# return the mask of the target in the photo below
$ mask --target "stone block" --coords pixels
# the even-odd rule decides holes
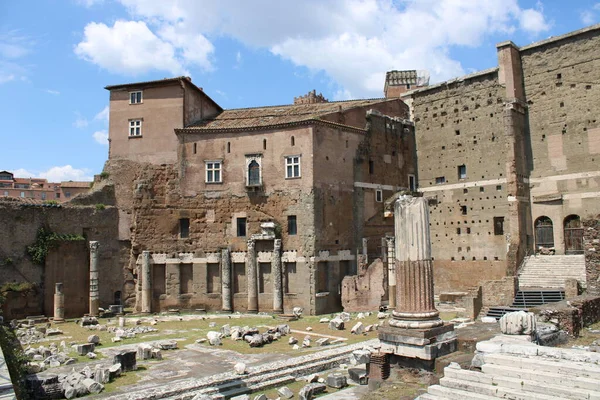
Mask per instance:
[[[328,324],[329,329],[336,330],[343,330],[344,328],[344,322],[341,318],[337,317],[329,321],[329,326]]]
[[[522,311],[506,313],[505,315],[500,318],[500,329],[503,334],[514,335],[530,335],[535,332],[536,322],[535,314]]]
[[[163,341],[159,342],[159,347],[163,350],[173,350],[178,348],[177,342],[173,340],[166,340],[168,341]]]
[[[222,334],[219,332],[214,331],[210,331],[207,333],[207,337],[210,345],[211,345],[215,346],[223,344],[221,342]]]
[[[282,398],[289,399],[293,398],[294,394],[288,387],[285,386],[280,388],[277,391],[278,393]]]
[[[113,360],[113,364],[120,364],[121,370],[126,372],[131,371],[137,370],[137,365],[136,356],[137,352],[134,350],[124,350],[114,356]]]
[[[95,349],[95,345],[92,343],[86,343],[84,344],[80,344],[76,345],[76,350],[78,354],[78,355],[82,356],[88,354],[86,353],[93,352]]]
[[[326,385],[321,383],[310,383],[301,389],[298,396],[300,400],[311,400],[317,395],[321,393],[326,391]]]
[[[246,364],[239,362],[235,364],[234,369],[235,373],[238,375],[244,375],[246,372]]]
[[[329,344],[329,338],[321,338],[317,340],[316,341],[315,343],[319,346],[325,346]]]
[[[355,324],[351,330],[351,333],[354,334],[360,335],[360,334],[364,333],[364,326],[362,322],[359,322]]]
[[[88,343],[94,343],[92,344],[96,345],[100,343],[100,339],[98,335],[91,335],[86,339],[88,339]]]
[[[365,364],[370,362],[371,352],[368,350],[360,349],[358,350],[354,350],[351,355],[350,358],[350,363],[354,365],[361,364]]]
[[[346,376],[343,375],[338,373],[334,373],[327,376],[327,378],[326,382],[327,386],[338,389],[342,388],[347,386],[347,381]]]
[[[365,385],[368,384],[368,377],[366,369],[360,368],[349,368],[348,371],[350,379],[357,383],[361,385]]]

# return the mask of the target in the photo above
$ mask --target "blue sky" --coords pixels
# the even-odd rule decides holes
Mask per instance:
[[[102,88],[107,85],[187,75],[224,108],[230,108],[292,103],[294,97],[315,89],[331,100],[382,96],[385,72],[392,69],[416,69],[429,71],[433,83],[497,65],[495,44],[508,39],[523,45],[600,22],[600,1],[450,0],[253,0],[1,0],[0,5],[0,115],[3,124],[0,168],[12,171],[21,177],[44,177],[53,181],[90,179],[101,171],[108,154],[107,136],[108,92]]]

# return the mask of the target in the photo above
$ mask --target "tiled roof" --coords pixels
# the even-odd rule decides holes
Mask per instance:
[[[63,188],[90,188],[90,186],[92,182],[72,181],[64,181],[59,185]]]
[[[386,84],[394,86],[395,85],[405,85],[407,84],[416,85],[418,81],[417,70],[404,70],[402,71],[394,70],[386,73]]]
[[[231,130],[249,128],[259,128],[280,125],[284,125],[313,120],[318,120],[324,116],[338,112],[343,112],[353,108],[366,106],[387,101],[393,101],[393,99],[365,99],[361,100],[355,100],[308,104],[288,105],[235,109],[225,110],[213,119],[200,121],[185,128],[188,130]]]
[[[140,82],[136,82],[123,84],[111,85],[105,87],[105,89],[110,90],[130,87],[135,86],[150,85],[160,83],[171,83],[178,82],[183,79],[188,80],[191,84],[191,78],[184,76],[178,76],[180,77],[167,78],[156,80]]]

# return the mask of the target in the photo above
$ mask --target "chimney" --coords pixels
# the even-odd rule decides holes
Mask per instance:
[[[307,104],[324,103],[329,101],[323,97],[322,93],[316,94],[316,90],[313,90],[308,92],[308,94],[302,96],[294,97],[294,104],[296,105],[303,104]]]

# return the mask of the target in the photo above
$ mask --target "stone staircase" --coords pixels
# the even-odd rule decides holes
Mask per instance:
[[[585,259],[584,255],[534,255],[526,258],[518,276],[519,286],[520,290],[531,288],[560,289],[564,289],[565,279],[577,279],[584,288],[586,281]]]
[[[531,400],[560,399],[600,399],[600,367],[597,354],[580,350],[547,348],[551,352],[556,352],[555,356],[546,357],[536,350],[544,346],[526,345],[528,346],[512,345],[512,349],[519,349],[512,354],[502,352],[483,354],[484,363],[481,367],[481,372],[473,370],[463,370],[455,363],[445,368],[443,377],[438,385],[430,386],[427,393],[417,397],[422,400],[457,399],[461,400],[472,399],[481,400],[497,398]]]

